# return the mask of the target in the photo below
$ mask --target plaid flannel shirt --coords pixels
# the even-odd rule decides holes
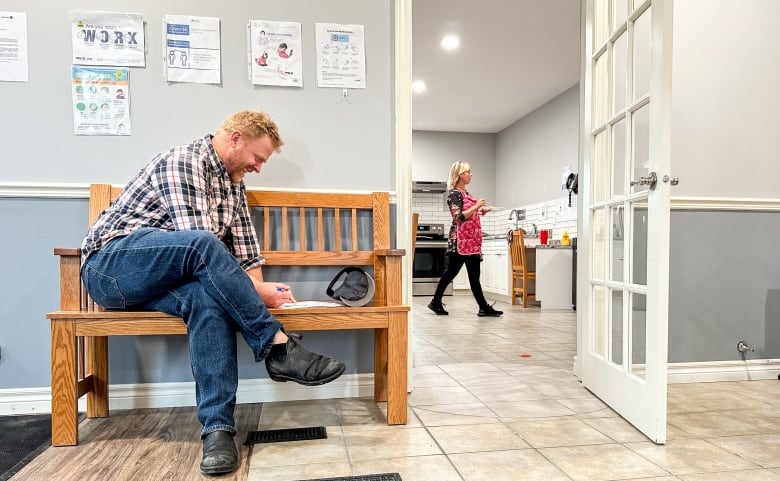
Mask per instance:
[[[128,183],[122,193],[110,207],[102,212],[87,234],[81,246],[83,260],[114,238],[128,235],[139,228],[148,227],[171,231],[196,230],[207,230],[212,232],[227,245],[245,270],[264,264],[255,229],[251,221],[246,201],[246,191],[244,183],[233,184],[223,164],[218,157],[211,141],[211,134],[186,145],[174,148],[158,155]]]

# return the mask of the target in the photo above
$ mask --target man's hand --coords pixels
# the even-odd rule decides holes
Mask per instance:
[[[258,293],[263,300],[267,307],[276,308],[274,307],[279,307],[283,304],[296,302],[289,286],[283,283],[267,282],[259,282],[254,284]]]

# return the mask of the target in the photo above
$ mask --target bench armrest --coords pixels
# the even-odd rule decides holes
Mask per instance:
[[[405,256],[405,249],[375,249],[374,252],[376,256],[396,257],[400,257]]]
[[[81,310],[81,284],[80,275],[81,253],[80,248],[54,248],[54,254],[60,256],[60,309],[66,311],[77,311]]]

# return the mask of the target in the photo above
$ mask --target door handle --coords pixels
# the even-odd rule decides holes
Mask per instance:
[[[657,182],[657,174],[651,171],[647,177],[640,177],[640,180],[636,181],[630,181],[630,186],[641,185],[648,185],[650,190],[654,190],[656,186]]]

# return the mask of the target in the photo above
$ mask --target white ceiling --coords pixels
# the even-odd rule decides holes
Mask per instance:
[[[413,5],[413,80],[423,80],[428,88],[423,94],[413,94],[413,130],[496,133],[578,83],[580,70],[580,0],[414,0]],[[460,36],[460,48],[454,51],[444,51],[439,44],[446,33]]]

